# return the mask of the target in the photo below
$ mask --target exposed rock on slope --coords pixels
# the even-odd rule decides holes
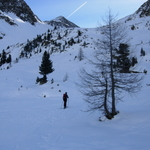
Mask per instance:
[[[36,22],[40,21],[37,16],[33,13],[29,6],[28,6],[24,0],[1,0],[0,3],[0,10],[3,12],[9,13],[13,13],[22,20],[26,22],[28,22],[32,24],[33,26]]]
[[[140,17],[150,16],[150,0],[149,0],[143,4],[136,12],[137,15],[138,13]]]

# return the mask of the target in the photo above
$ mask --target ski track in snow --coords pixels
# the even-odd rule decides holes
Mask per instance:
[[[21,150],[29,149],[29,147],[31,147],[30,149],[34,149],[35,145],[34,141],[33,144],[29,142],[31,141],[29,140],[38,139],[36,140],[41,142],[40,144],[39,142],[40,148],[42,144],[44,148],[45,146],[43,145],[53,146],[57,145],[58,142],[63,138],[63,134],[64,134],[66,130],[65,127],[67,123],[71,123],[71,121],[78,117],[79,111],[81,110],[78,110],[79,108],[73,113],[69,113],[69,110],[72,109],[70,106],[66,109],[58,108],[54,108],[52,112],[51,110],[48,114],[42,118],[38,119],[36,122],[31,124],[31,127],[30,125],[21,133],[18,134],[16,138],[12,139],[11,140],[8,146],[5,146],[9,149],[14,150],[18,150],[23,149]],[[38,107],[33,107],[29,108],[34,110],[37,109],[42,109],[44,112],[44,107],[36,106]],[[31,110],[24,108],[23,112],[24,111],[26,112],[28,111],[30,112]],[[23,143],[28,143],[32,144],[30,145],[31,146],[27,145]],[[53,130],[56,130],[56,133],[53,133]],[[25,116],[21,115],[21,117],[26,117],[26,114]],[[48,129],[45,132],[44,128]],[[25,121],[28,121],[28,119],[25,119]],[[14,124],[17,126],[17,123]],[[24,124],[28,124],[27,122]],[[38,145],[35,147],[39,147]],[[13,112],[12,112],[12,113],[16,114]],[[36,118],[38,118],[37,115]],[[57,127],[57,131],[56,129]],[[52,131],[52,135],[51,133]],[[38,144],[37,142],[36,144]],[[4,113],[4,110],[3,111]],[[41,140],[38,140],[39,139]]]

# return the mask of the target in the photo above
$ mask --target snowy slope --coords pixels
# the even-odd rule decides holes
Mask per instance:
[[[141,92],[134,97],[125,96],[124,102],[118,104],[117,107],[120,112],[112,121],[105,120],[105,122],[99,122],[98,119],[101,113],[97,112],[93,114],[85,113],[86,107],[87,107],[83,100],[74,83],[78,77],[77,76],[78,67],[85,65],[85,61],[78,61],[71,60],[67,54],[55,54],[50,58],[53,60],[55,72],[48,76],[49,80],[52,78],[54,79],[54,85],[49,81],[46,85],[35,85],[35,80],[38,75],[38,67],[41,62],[41,57],[36,57],[26,60],[22,60],[18,63],[13,65],[13,67],[7,70],[1,70],[1,76],[0,80],[1,84],[0,91],[1,91],[0,108],[0,116],[1,120],[0,129],[0,149],[3,150],[7,149],[20,150],[43,150],[63,150],[78,149],[97,150],[102,149],[107,150],[111,149],[113,150],[120,149],[122,150],[139,149],[149,150],[149,144],[150,133],[149,129],[150,125],[149,108],[149,90],[150,86],[146,86],[149,82],[149,73],[147,74],[143,84],[143,88]],[[66,90],[69,95],[69,106],[66,110],[62,109],[62,95]],[[67,71],[69,78],[67,82],[62,82],[66,72]],[[148,63],[144,61],[145,66]]]
[[[41,22],[36,22],[34,26],[27,22],[25,22],[16,16],[15,14],[11,13],[6,14],[5,12],[5,16],[7,16],[17,25],[13,25],[13,26],[9,24],[5,21],[1,19],[0,18],[0,23],[1,27],[0,28],[0,32],[3,36],[2,35],[2,39],[0,39],[0,47],[1,51],[7,47],[8,46],[13,45],[17,43],[21,43],[26,41],[28,39],[33,39],[38,34],[42,34],[42,33],[47,31],[50,27],[50,30],[52,27],[48,25]]]
[[[150,79],[150,41],[149,37],[150,33],[149,27],[150,17],[142,18],[135,16],[135,18],[130,20],[126,17],[120,20],[126,27],[130,39],[131,48],[134,50],[139,62],[138,68],[142,73],[145,68],[148,72],[143,81],[142,90],[139,94],[133,96],[125,95],[124,100],[117,105],[117,109],[121,112],[112,120],[106,120],[103,122],[99,122],[98,118],[102,115],[99,111],[91,114],[84,112],[87,107],[86,103],[82,100],[82,96],[75,85],[75,82],[78,81],[78,72],[81,67],[85,67],[90,69],[86,59],[80,61],[74,57],[78,55],[79,48],[82,47],[85,57],[90,58],[95,48],[94,41],[102,37],[96,29],[80,29],[83,33],[80,38],[83,41],[67,48],[63,53],[58,52],[52,53],[51,58],[55,71],[51,74],[48,75],[48,83],[41,85],[35,84],[36,77],[39,76],[39,68],[44,50],[49,50],[50,46],[42,47],[42,53],[34,55],[29,59],[23,58],[17,63],[12,62],[12,65],[10,69],[6,69],[7,65],[2,65],[0,72],[0,82],[1,84],[0,89],[1,93],[0,100],[0,150],[86,150],[138,150],[149,150],[150,145],[149,141],[150,137],[150,115],[149,117],[150,109],[149,95],[150,85],[149,77]],[[0,40],[0,49],[6,49],[7,45],[11,47],[8,51],[12,53],[13,60],[18,57],[22,47],[21,43],[25,44],[29,38],[31,40],[39,34],[47,32],[51,27],[45,24],[39,23],[33,26],[25,22],[20,21],[17,17],[12,14],[9,14],[18,25],[16,26],[10,27],[7,23],[0,20],[1,27],[0,32],[6,33],[2,40]],[[62,104],[62,94],[67,91],[69,96],[68,108],[64,110]],[[57,42],[63,42],[72,37],[76,37],[78,29],[72,29],[67,36]],[[142,47],[146,51],[146,56],[140,56],[140,51]],[[66,74],[68,75],[68,80],[63,83],[63,79]],[[88,44],[85,48],[82,46],[85,40]],[[62,36],[66,29],[60,29]],[[137,28],[134,30],[130,30],[133,25]],[[53,77],[54,83],[50,84]],[[57,31],[52,34],[56,35]]]

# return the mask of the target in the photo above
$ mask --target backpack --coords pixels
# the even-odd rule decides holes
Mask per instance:
[[[66,94],[63,94],[63,100],[67,98]]]

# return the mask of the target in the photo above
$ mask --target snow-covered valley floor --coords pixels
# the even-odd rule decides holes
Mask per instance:
[[[59,63],[53,64],[56,69],[53,74],[48,76],[49,82],[43,85],[39,85],[35,84],[36,77],[38,76],[38,67],[41,62],[41,58],[33,57],[32,59],[22,60],[18,63],[13,65],[9,70],[0,70],[0,94],[0,150],[111,150],[142,150],[149,150],[150,144],[149,140],[150,138],[150,105],[149,96],[150,86],[147,86],[150,77],[149,74],[145,75],[142,91],[134,97],[124,96],[124,102],[120,102],[117,106],[117,109],[121,112],[112,120],[105,120],[103,123],[98,120],[101,115],[100,112],[91,113],[84,112],[88,105],[82,100],[82,96],[77,89],[74,83],[75,79],[77,78],[76,67],[72,68],[72,72],[69,72],[69,80],[63,83],[63,78],[66,72],[61,71],[61,69],[57,70],[59,67]],[[62,94],[67,91],[69,96],[68,108],[64,110],[62,105]],[[54,62],[58,62],[60,55],[56,56]],[[54,82],[52,85],[50,79],[54,77]],[[68,70],[71,66],[67,65],[66,70]],[[79,66],[78,61],[77,65]]]

